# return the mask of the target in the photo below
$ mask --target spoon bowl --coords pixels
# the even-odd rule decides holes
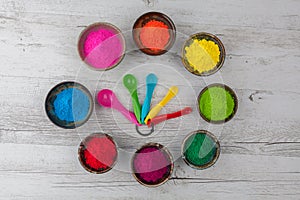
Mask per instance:
[[[192,108],[190,107],[185,107],[185,108],[179,111],[173,113],[165,114],[157,116],[152,119],[149,120],[147,124],[149,128],[150,127],[152,126],[150,125],[155,125],[160,123],[166,120],[167,120],[180,117],[184,115],[190,114],[192,112]]]
[[[141,117],[141,121],[144,125],[145,122],[144,121],[148,113],[149,113],[151,101],[154,90],[157,84],[158,79],[156,75],[152,73],[148,75],[147,74],[146,81],[146,95],[142,106]]]
[[[152,84],[156,85],[158,80],[157,76],[154,74],[153,73],[149,74],[146,78],[146,84],[148,85],[152,85]]]
[[[116,98],[114,94],[111,90],[107,89],[105,89],[101,90],[98,94],[97,99],[99,104],[105,107],[112,107],[113,103],[112,101]]]
[[[139,122],[137,120],[134,114],[125,108],[120,102],[114,92],[108,89],[104,89],[98,92],[97,99],[98,103],[104,107],[111,108],[112,108],[119,111],[121,113],[131,122],[138,126],[141,126]]]
[[[136,77],[131,74],[128,74],[124,76],[123,81],[124,86],[126,87],[130,94],[132,101],[133,108],[135,116],[139,123],[141,123],[141,118],[140,120],[141,112],[141,106],[139,102],[137,91],[137,81]]]
[[[165,96],[155,107],[151,109],[144,121],[145,124],[148,124],[148,121],[155,117],[166,104],[173,98],[175,97],[178,92],[178,88],[177,86],[173,86],[169,88],[168,92]]]
[[[137,80],[132,74],[128,74],[124,76],[123,81],[124,86],[129,90],[131,94],[135,91],[137,90]]]

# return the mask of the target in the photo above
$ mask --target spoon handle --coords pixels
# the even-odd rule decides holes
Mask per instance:
[[[163,98],[161,102],[160,102],[153,108],[151,110],[148,114],[145,120],[144,121],[146,125],[148,121],[156,116],[165,105],[178,93],[178,87],[174,86],[172,86],[169,90],[165,97]]]
[[[162,106],[160,107],[164,107],[173,97],[175,97],[178,92],[178,88],[177,86],[174,86],[170,87],[170,88],[167,94],[162,100],[159,104]]]
[[[136,89],[131,95],[132,99],[132,103],[135,116],[138,122],[141,123],[141,105],[140,105]]]
[[[133,108],[135,116],[139,123],[141,124],[140,118],[141,112],[141,105],[140,105],[137,93],[137,80],[135,76],[131,74],[128,74],[123,77],[123,84],[128,91],[131,97],[132,101]]]
[[[149,98],[148,94],[149,96],[148,92],[145,98],[142,106],[141,117],[141,122],[144,124],[145,119],[148,113],[149,113],[151,101],[151,98]],[[152,98],[152,95],[151,96]]]
[[[158,79],[156,75],[153,73],[151,73],[147,75],[146,80],[146,95],[142,106],[141,117],[141,121],[144,125],[144,121],[146,117],[149,112],[151,103],[152,96],[155,88],[157,84]]]
[[[138,126],[141,126],[137,120],[134,113],[133,113],[125,108],[119,101],[115,100],[114,105],[113,103],[113,108],[117,110],[124,115],[127,119],[133,123]]]
[[[141,116],[141,120],[143,124],[144,122],[146,117],[149,112],[151,103],[151,101],[154,89],[156,85],[157,84],[147,84],[146,94],[142,107]]]
[[[151,127],[151,124],[155,125],[167,120],[170,119],[176,118],[184,115],[190,114],[192,112],[192,108],[190,107],[185,107],[185,108],[179,111],[173,113],[165,114],[157,116],[152,119],[148,121],[148,127]]]

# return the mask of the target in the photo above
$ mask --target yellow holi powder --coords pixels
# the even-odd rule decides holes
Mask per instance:
[[[185,55],[186,59],[190,65],[190,66],[194,68],[194,70],[199,72],[200,73],[207,72],[213,70],[216,66],[220,59],[220,50],[217,44],[212,41],[209,41],[204,39],[200,40],[196,39],[193,39],[192,43],[188,46],[185,47]]]

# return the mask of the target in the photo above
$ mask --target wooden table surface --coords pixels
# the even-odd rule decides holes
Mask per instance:
[[[119,0],[108,1],[100,0],[65,1],[57,0],[0,0],[0,7],[0,98],[0,199],[210,199],[300,199],[300,89],[299,85],[300,71],[300,0],[250,0],[242,1],[234,0],[222,1],[186,0],[131,0],[127,1]],[[156,127],[155,133],[148,137],[138,136],[133,125],[129,124],[120,114],[96,105],[92,116],[86,125],[73,130],[67,130],[57,127],[50,122],[45,113],[44,102],[48,91],[55,85],[66,80],[75,80],[87,86],[93,94],[105,87],[114,89],[121,101],[129,108],[130,100],[120,80],[125,73],[134,73],[140,81],[139,95],[142,102],[145,93],[144,78],[150,72],[154,72],[158,75],[160,84],[155,91],[153,103],[159,102],[168,87],[174,84],[179,86],[179,94],[162,112],[174,111],[188,104],[195,109],[192,115],[179,119],[169,121]],[[90,70],[80,59],[77,52],[77,41],[80,33],[87,25],[100,21],[105,21],[115,24],[123,31],[127,41],[127,54],[124,60],[117,68],[103,73]],[[216,34],[223,42],[227,52],[226,60],[222,69],[217,74],[203,78],[191,74],[181,65],[179,52],[183,41],[191,34],[202,31]],[[152,10],[164,12],[173,19],[178,31],[176,43],[169,53],[158,57],[149,57],[138,51],[132,42],[131,29],[135,20],[142,14]],[[175,159],[175,168],[171,179],[165,184],[156,188],[147,188],[137,183],[130,173],[130,159],[133,152],[146,142],[158,142],[168,147]],[[111,172],[101,175],[89,174],[80,166],[77,156],[77,148],[82,138],[94,132],[105,132],[111,134],[119,145],[119,162]],[[237,114],[231,121],[222,125],[211,125],[202,120],[196,110],[196,97],[204,86],[216,82],[222,82],[233,88],[238,95],[239,107]],[[213,167],[200,171],[189,168],[180,158],[180,148],[182,139],[190,132],[199,129],[209,130],[217,136],[221,145],[221,156]]]

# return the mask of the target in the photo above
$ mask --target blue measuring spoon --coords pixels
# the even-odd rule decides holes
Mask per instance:
[[[144,121],[148,113],[149,113],[151,101],[154,89],[156,87],[158,79],[156,75],[152,73],[150,74],[148,74],[146,78],[146,95],[142,106],[141,117],[141,121],[144,125]]]

